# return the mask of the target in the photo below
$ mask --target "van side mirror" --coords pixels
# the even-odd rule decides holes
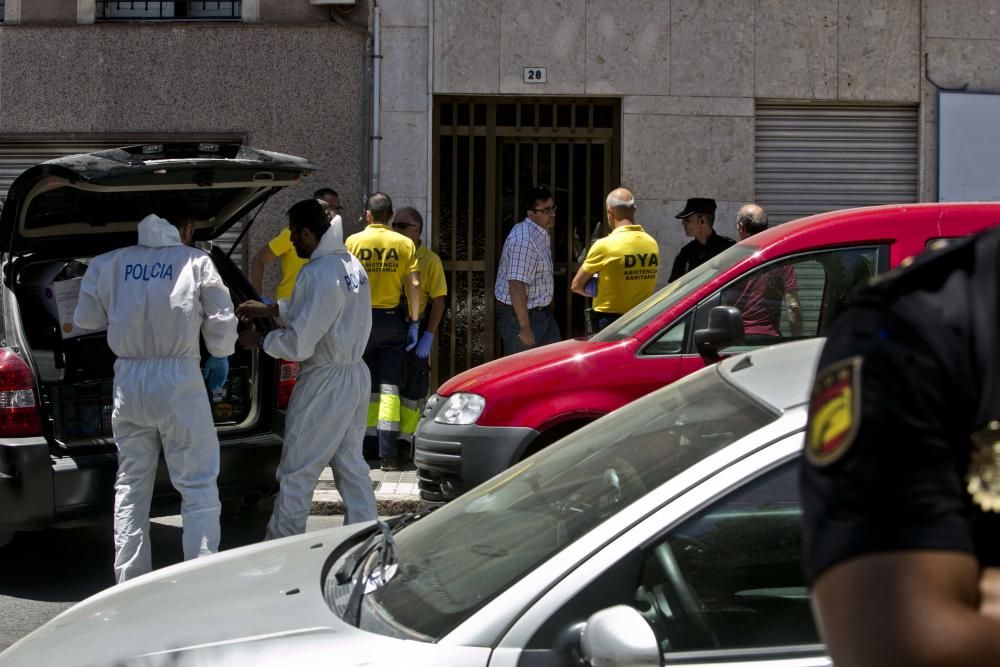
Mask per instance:
[[[693,336],[697,351],[707,364],[718,362],[722,358],[718,351],[722,348],[743,343],[745,338],[741,311],[733,306],[716,306],[709,311],[708,327],[694,332]]]
[[[637,610],[627,605],[618,605],[597,612],[589,617],[582,631],[580,640],[581,654],[587,664],[593,667],[640,667],[659,666],[661,657],[658,642],[651,627]]]

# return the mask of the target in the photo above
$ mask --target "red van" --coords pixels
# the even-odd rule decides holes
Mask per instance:
[[[606,329],[586,339],[567,340],[487,363],[451,378],[428,400],[414,441],[421,496],[428,501],[444,501],[485,480],[563,436],[633,400],[701,368],[715,351],[713,344],[734,339],[726,329],[727,294],[741,292],[748,282],[770,271],[794,272],[801,307],[794,337],[785,316],[776,325],[778,336],[747,336],[741,345],[725,347],[728,354],[795,339],[821,336],[851,297],[875,274],[882,273],[924,250],[934,240],[960,237],[1000,224],[1000,203],[939,203],[898,205],[843,210],[804,218],[777,226],[745,240],[661,289]]]

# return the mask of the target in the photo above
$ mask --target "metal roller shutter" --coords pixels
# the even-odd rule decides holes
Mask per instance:
[[[918,116],[916,107],[787,105],[758,104],[756,110],[755,143],[755,181],[756,201],[764,207],[772,224],[827,211],[862,206],[916,201],[918,190]]]
[[[30,142],[0,141],[0,208],[12,182],[26,169],[41,162],[73,154],[93,152],[138,143],[135,139],[129,140],[113,140],[103,141],[94,139],[86,141]],[[241,220],[214,242],[227,252],[243,228]],[[233,253],[232,259],[242,270],[246,271],[244,251],[246,245],[245,239]]]

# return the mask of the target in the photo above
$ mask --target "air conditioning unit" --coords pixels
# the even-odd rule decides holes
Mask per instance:
[[[309,0],[310,4],[315,5],[320,5],[327,6],[332,5],[343,6],[347,7],[356,5],[356,0]]]

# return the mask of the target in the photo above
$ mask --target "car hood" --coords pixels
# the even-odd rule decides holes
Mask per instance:
[[[536,380],[549,382],[556,377],[549,370],[557,366],[564,366],[573,370],[560,372],[557,377],[569,385],[590,378],[597,358],[615,350],[634,347],[637,343],[633,337],[618,341],[598,342],[585,339],[573,339],[543,346],[513,355],[500,358],[465,371],[451,378],[438,389],[438,395],[447,396],[457,392],[469,392],[481,395],[493,392],[503,392],[507,383],[512,382],[522,385],[531,383]]]
[[[195,240],[213,240],[279,190],[299,182],[318,167],[301,158],[230,144],[175,142],[127,147],[65,157],[41,163],[23,172],[12,184],[0,216],[0,231],[15,250],[30,250],[55,241],[86,240],[89,245],[121,245],[134,242],[137,223],[153,211],[164,198],[181,198],[192,208],[196,219]]]
[[[199,665],[228,666],[297,664],[301,666],[371,664],[432,664],[447,654],[435,645],[375,635],[345,624],[329,609],[322,595],[322,573],[330,556],[369,524],[357,524],[258,544],[175,565],[111,588],[72,607],[0,654],[0,664],[10,667],[117,665]],[[485,664],[485,660],[470,660],[465,664]]]

